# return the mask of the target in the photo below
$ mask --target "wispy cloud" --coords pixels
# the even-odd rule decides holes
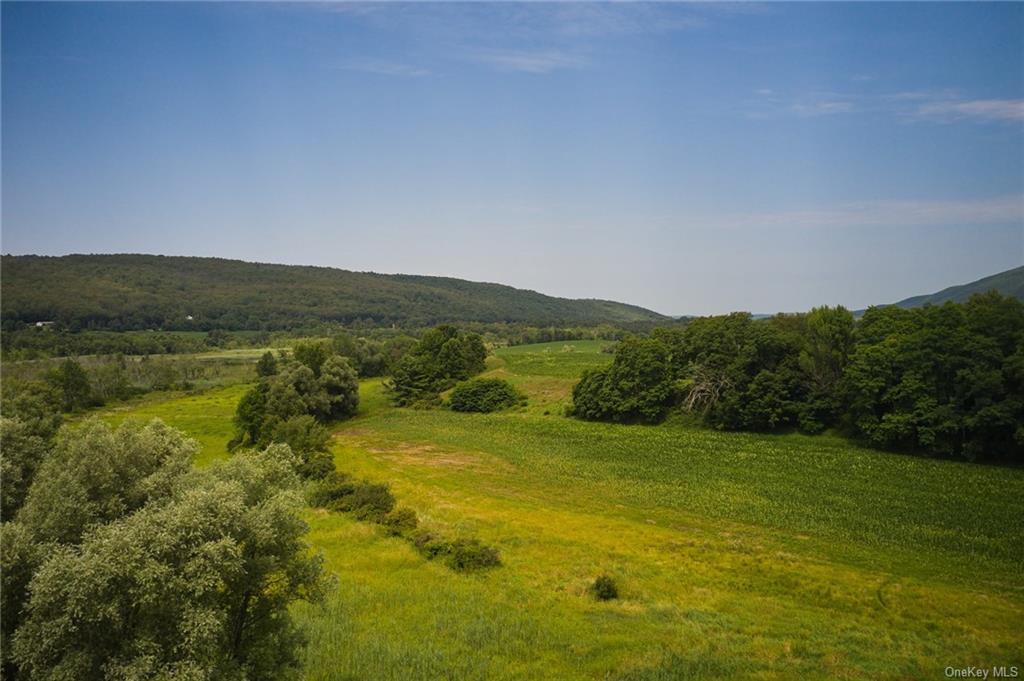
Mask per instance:
[[[763,88],[755,91],[756,97],[748,101],[748,116],[754,118],[766,118],[790,115],[810,117],[844,114],[865,114],[888,115],[910,121],[949,122],[968,119],[986,122],[1024,121],[1024,99],[967,99],[954,90],[908,91],[880,94],[813,92],[800,95],[784,95],[775,90]]]
[[[352,61],[341,64],[338,68],[343,70],[356,71],[388,76],[411,77],[419,77],[429,75],[430,71],[424,68],[407,64],[380,60],[365,59]]]
[[[586,59],[578,55],[558,50],[477,50],[468,53],[471,60],[486,64],[503,71],[511,71],[540,74],[562,69],[573,69],[580,68],[586,65]]]
[[[725,227],[764,227],[849,228],[879,226],[890,227],[933,226],[973,226],[1024,223],[1024,195],[1010,195],[989,198],[960,200],[893,200],[850,202],[803,210],[758,212],[733,215],[723,218],[719,224]]]
[[[921,105],[916,112],[918,116],[923,118],[946,119],[974,118],[983,120],[1006,121],[1024,121],[1024,99],[1011,100],[1007,99],[983,99],[985,100],[953,101],[941,101],[929,102]]]

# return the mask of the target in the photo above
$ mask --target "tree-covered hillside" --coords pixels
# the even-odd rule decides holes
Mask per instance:
[[[664,320],[663,315],[635,306],[603,300],[569,300],[497,284],[473,282],[450,278],[356,272],[330,268],[263,264],[213,258],[130,255],[7,256],[2,257],[2,317],[6,327],[49,320],[72,329],[92,328],[118,330],[161,328],[170,330],[247,329],[279,329],[327,321],[345,323],[365,321],[377,324],[426,325],[442,322],[526,322],[536,324],[587,324]]]
[[[938,305],[950,301],[960,303],[966,302],[972,295],[993,290],[1005,295],[1024,301],[1024,265],[965,284],[949,287],[935,293],[911,297],[895,303],[896,307],[907,308],[919,307],[928,304]]]

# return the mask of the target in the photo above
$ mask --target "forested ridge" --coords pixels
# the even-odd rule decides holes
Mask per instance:
[[[215,258],[127,255],[12,256],[2,257],[2,319],[7,330],[39,321],[53,321],[69,330],[101,329],[118,331],[146,329],[183,330],[275,330],[326,322],[408,326],[452,322],[527,322],[537,324],[590,324],[668,320],[663,315],[635,306],[604,300],[569,300],[502,285],[439,277],[379,274],[320,267],[265,264]]]

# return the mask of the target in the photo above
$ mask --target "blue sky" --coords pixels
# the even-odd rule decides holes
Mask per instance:
[[[139,252],[212,256],[496,281],[560,296],[614,298],[674,314],[793,310],[838,303],[858,307],[931,291],[1024,264],[1024,4],[877,3],[717,4],[252,4],[2,3],[2,250],[6,253]]]

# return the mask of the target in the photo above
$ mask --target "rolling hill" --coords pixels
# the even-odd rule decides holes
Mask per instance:
[[[1011,296],[1024,301],[1024,266],[1022,266],[993,275],[965,284],[949,287],[935,293],[911,297],[893,304],[897,307],[907,308],[918,307],[929,304],[941,304],[948,301],[959,302],[964,302],[975,294],[995,290],[1005,295]]]
[[[52,320],[70,328],[124,330],[159,328],[171,330],[206,329],[278,329],[324,322],[423,325],[445,322],[496,322],[580,325],[661,321],[669,318],[644,308],[605,300],[560,298],[498,284],[428,276],[378,274],[321,267],[264,264],[214,258],[121,254],[114,255],[2,256],[2,318],[6,326]]]

